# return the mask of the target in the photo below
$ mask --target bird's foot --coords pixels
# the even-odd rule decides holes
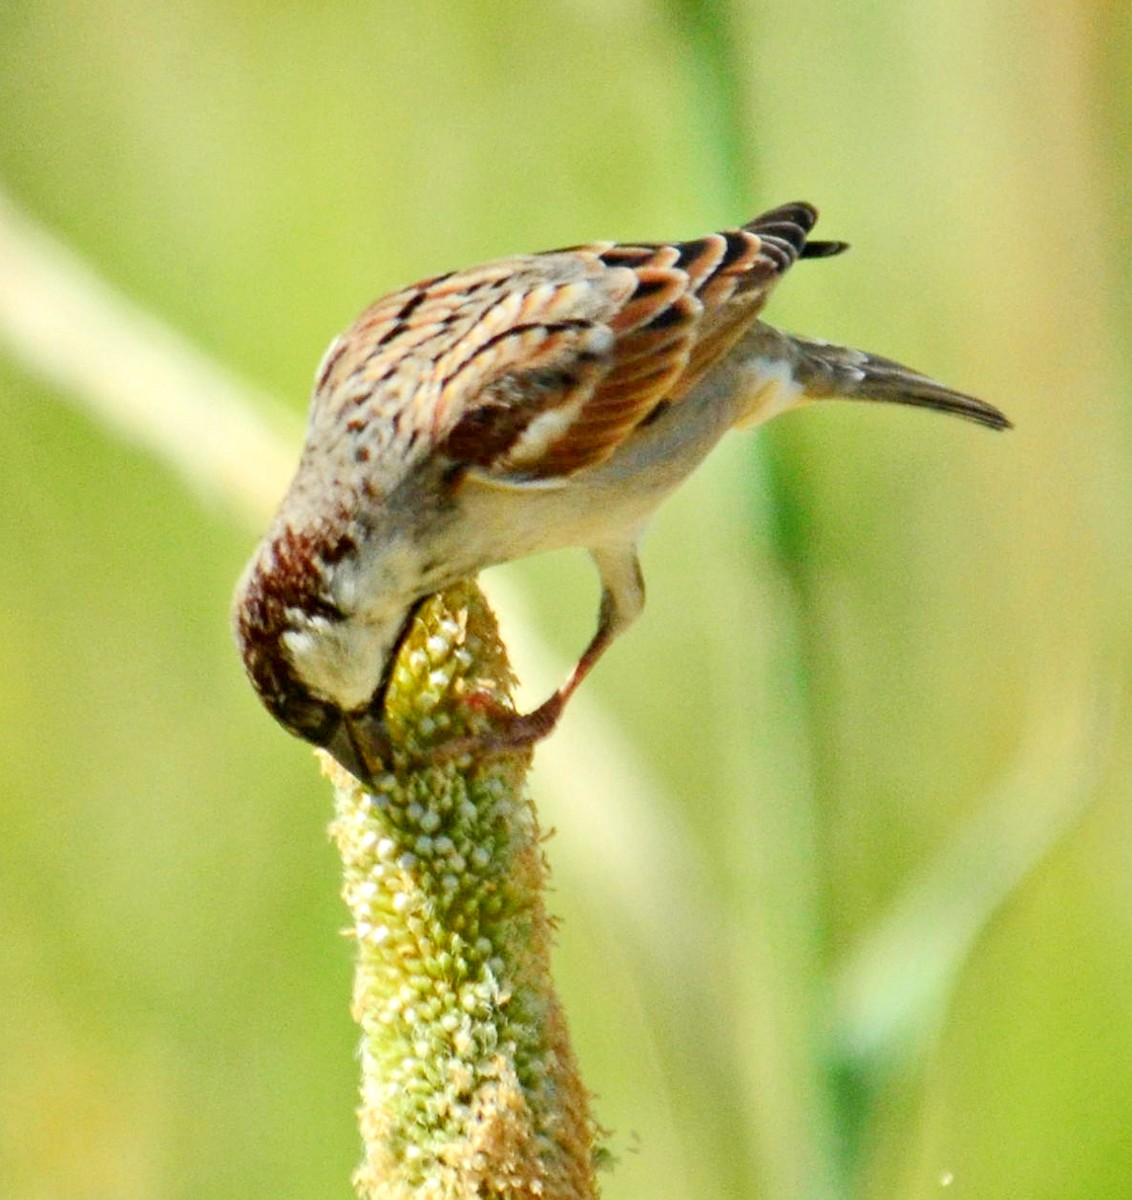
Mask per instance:
[[[428,755],[434,761],[449,761],[460,758],[490,758],[527,750],[551,733],[560,719],[568,696],[558,691],[541,705],[528,713],[520,714],[502,705],[489,694],[477,691],[468,694],[464,699],[465,705],[488,718],[489,727],[480,732],[452,738],[435,746]]]

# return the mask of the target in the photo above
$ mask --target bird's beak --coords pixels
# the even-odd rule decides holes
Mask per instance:
[[[368,789],[374,789],[374,773],[382,771],[391,760],[391,750],[388,733],[381,717],[368,711],[344,713],[336,729],[324,747],[343,767]]]

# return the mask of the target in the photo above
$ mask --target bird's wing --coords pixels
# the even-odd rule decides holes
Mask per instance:
[[[779,277],[801,256],[824,256],[844,249],[841,243],[805,241],[818,215],[811,206],[797,202],[768,212],[742,227],[682,243],[643,245],[596,244],[565,251],[605,270],[589,275],[588,288],[607,292],[605,302],[575,325],[552,314],[544,325],[509,335],[531,340],[540,357],[532,380],[525,347],[494,378],[487,407],[475,406],[456,424],[449,441],[454,455],[496,476],[552,480],[607,460],[637,427],[687,394],[754,322]]]
[[[482,478],[520,482],[551,482],[608,459],[638,426],[686,395],[755,320],[777,280],[798,257],[837,253],[841,243],[806,242],[817,215],[811,206],[797,202],[772,210],[741,227],[682,243],[636,245],[599,243],[499,262],[422,283],[377,303],[346,337],[354,348],[340,364],[330,355],[322,378],[340,376],[350,360],[351,379],[392,397],[386,407],[393,420],[417,425],[430,445]],[[359,369],[359,341],[365,345],[364,364]]]

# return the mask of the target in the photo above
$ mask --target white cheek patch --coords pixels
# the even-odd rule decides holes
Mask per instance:
[[[303,629],[293,629],[282,634],[281,642],[299,679],[315,694],[331,701],[344,710],[350,711],[368,704],[376,692],[384,662],[383,647],[372,643],[371,631],[363,627],[343,625],[335,626],[321,618],[316,618]]]
[[[330,617],[295,606],[286,609],[286,627],[279,641],[298,679],[317,696],[348,712],[367,706],[375,697],[387,662],[413,598],[413,591],[403,581],[415,582],[421,576],[414,545],[402,536],[379,545],[363,543],[358,552],[325,567],[325,582],[330,601],[341,615]]]
[[[326,585],[338,609],[347,614],[352,613],[357,608],[358,587],[357,572],[353,562],[348,560],[341,563],[327,565],[325,569]]]
[[[743,415],[736,423],[736,428],[744,428],[767,421],[798,404],[805,394],[804,388],[794,377],[790,364],[784,360],[761,357],[744,364],[742,385],[747,393]]]
[[[283,635],[285,639],[290,637],[303,638],[313,635],[320,635],[331,629],[331,624],[328,618],[318,615],[311,616],[301,609],[294,607],[288,607],[285,611],[285,615],[290,626],[289,630]]]
[[[301,671],[301,664],[314,655],[317,640],[312,633],[295,630],[289,630],[282,635],[282,642],[290,660],[295,667]]]

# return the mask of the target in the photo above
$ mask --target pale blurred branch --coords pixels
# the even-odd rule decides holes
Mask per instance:
[[[0,190],[0,343],[14,360],[123,437],[142,445],[176,470],[196,492],[230,503],[251,526],[260,527],[281,496],[293,467],[301,432],[298,420],[282,406],[233,377],[164,324],[107,284],[87,263],[25,214]]]
[[[995,916],[1080,819],[1096,792],[1109,758],[1117,710],[1116,697],[1083,684],[1073,689],[1061,678],[1057,696],[1050,695],[1007,778],[965,822],[897,898],[841,972],[837,984],[835,1046],[845,1066],[871,1087],[922,1059],[941,1027],[952,993],[979,938]]]

